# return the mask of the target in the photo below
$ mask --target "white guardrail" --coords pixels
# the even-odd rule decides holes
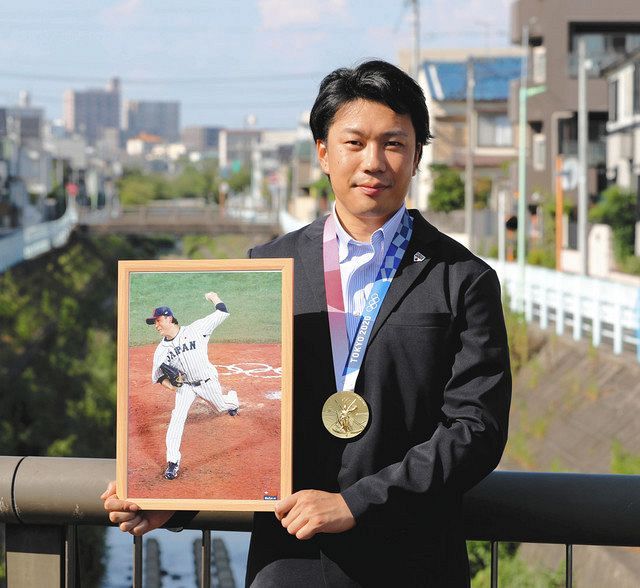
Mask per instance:
[[[72,232],[78,221],[78,216],[75,205],[69,203],[63,216],[56,220],[37,224],[18,229],[5,236],[0,238],[0,273],[22,261],[36,257],[54,248],[59,248],[66,244]]]
[[[555,325],[555,332],[560,335],[569,329],[575,341],[589,336],[594,347],[599,347],[604,339],[611,341],[614,353],[621,354],[625,348],[632,348],[640,363],[640,288],[617,282],[562,272],[536,266],[526,265],[523,269],[511,262],[502,263],[494,259],[485,259],[497,272],[504,291],[509,295],[511,309],[523,311],[527,322],[538,320],[541,328],[547,329],[551,320]]]

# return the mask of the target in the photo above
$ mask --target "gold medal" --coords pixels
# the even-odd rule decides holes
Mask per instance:
[[[366,427],[369,420],[369,409],[364,399],[359,395],[352,391],[341,391],[330,396],[326,401],[323,407],[322,414],[323,423],[327,430],[333,435],[337,437],[347,439],[355,437],[361,434]]]

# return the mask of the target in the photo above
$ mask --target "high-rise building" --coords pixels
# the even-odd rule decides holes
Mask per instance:
[[[128,137],[133,137],[143,133],[157,135],[169,143],[179,141],[179,128],[180,106],[179,102],[165,101],[147,101],[129,100],[125,102],[124,125]]]
[[[44,109],[31,106],[31,100],[28,92],[21,91],[18,105],[0,108],[0,138],[9,135],[13,135],[15,139],[23,143],[28,142],[39,144],[42,137],[42,128],[44,120]]]
[[[120,83],[118,78],[112,78],[105,89],[89,89],[81,91],[67,90],[64,95],[64,117],[65,127],[68,131],[78,133],[84,136],[89,144],[93,145],[101,138],[103,129],[120,129]]]
[[[219,145],[219,136],[221,129],[220,127],[191,126],[183,129],[182,134],[182,141],[189,151],[206,152],[217,152]]]

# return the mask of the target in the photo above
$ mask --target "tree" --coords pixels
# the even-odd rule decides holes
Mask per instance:
[[[317,197],[325,197],[331,200],[335,199],[333,191],[329,178],[323,174],[320,178],[309,186],[312,193]]]
[[[126,206],[145,205],[151,200],[157,199],[168,198],[171,196],[167,181],[161,176],[157,174],[144,174],[139,170],[127,170],[123,176],[118,182],[118,188],[121,203]]]
[[[193,164],[188,164],[182,171],[171,183],[171,189],[173,197],[187,198],[205,197],[207,186],[207,182],[203,173],[197,169]]]
[[[453,169],[443,164],[434,164],[430,166],[436,177],[435,178],[433,189],[429,197],[429,207],[432,211],[439,212],[450,212],[450,211],[464,208],[465,192],[465,186],[459,173]]]
[[[636,195],[629,191],[625,190],[614,184],[602,192],[600,200],[590,211],[589,217],[592,222],[603,223],[612,226],[614,254],[618,262],[623,262],[628,257],[634,255],[634,246],[636,215]]]
[[[242,193],[245,189],[249,187],[251,183],[251,171],[247,166],[243,166],[240,170],[234,173],[229,177],[228,182],[231,191],[237,194]]]

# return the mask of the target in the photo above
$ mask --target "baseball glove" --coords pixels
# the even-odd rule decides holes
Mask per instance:
[[[177,368],[170,365],[166,363],[161,363],[160,368],[165,377],[169,380],[172,386],[177,387],[181,387],[186,379],[186,375]]]

